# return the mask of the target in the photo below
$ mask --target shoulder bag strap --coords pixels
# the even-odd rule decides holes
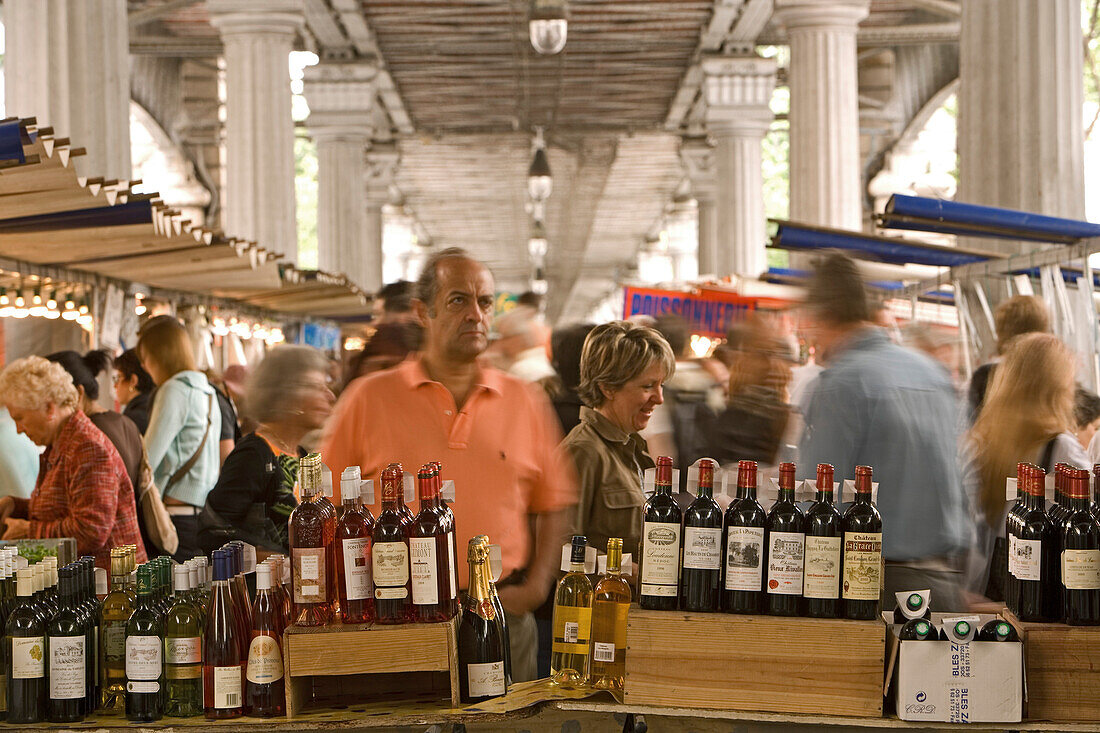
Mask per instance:
[[[1045,472],[1049,473],[1052,467],[1050,466],[1053,456],[1054,449],[1058,436],[1056,435],[1047,442],[1043,452],[1040,465]]]
[[[208,408],[206,426],[202,439],[196,451],[187,462],[170,477],[164,489],[164,495],[167,495],[170,488],[187,474],[197,462],[202,453],[210,431],[212,419],[212,407],[214,396],[212,392],[208,397]]]

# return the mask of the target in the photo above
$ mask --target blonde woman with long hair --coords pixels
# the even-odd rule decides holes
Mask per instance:
[[[1009,344],[990,384],[982,410],[968,436],[966,448],[969,460],[966,473],[975,509],[976,541],[969,564],[968,589],[994,600],[1002,600],[1006,557],[999,549],[1004,543],[1006,515],[1012,504],[1005,500],[1006,479],[1016,475],[1016,464],[1022,461],[1036,463],[1049,473],[1059,462],[1090,469],[1089,458],[1075,437],[1075,362],[1073,352],[1056,337],[1048,334],[1033,333],[1018,337]]]

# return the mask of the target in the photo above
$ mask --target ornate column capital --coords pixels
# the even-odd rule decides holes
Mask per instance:
[[[400,162],[400,154],[395,144],[391,142],[379,143],[374,144],[366,155],[366,161],[365,182],[367,190],[368,206],[380,206],[388,202],[390,198],[390,190],[395,182],[397,169]]]
[[[205,4],[213,25],[218,29],[223,38],[229,39],[235,36],[244,36],[264,34],[282,34],[297,35],[304,27],[304,0],[207,0]]]
[[[717,186],[715,150],[704,137],[683,138],[680,149],[680,155],[690,186],[692,194],[697,201],[710,202],[714,200]]]
[[[870,8],[870,0],[775,0],[774,18],[789,31],[807,28],[818,30],[834,29],[854,32],[859,23],[868,16]]]
[[[704,57],[701,63],[704,75],[704,98],[706,102],[706,120],[708,128],[717,135],[737,134],[762,136],[769,129],[774,117],[769,105],[775,86],[777,65],[775,60],[754,56],[715,55]]]
[[[375,94],[374,79],[378,70],[370,65],[336,62],[323,62],[304,69],[304,92],[310,111],[306,124],[315,138],[344,138],[368,140],[372,133],[371,123]]]

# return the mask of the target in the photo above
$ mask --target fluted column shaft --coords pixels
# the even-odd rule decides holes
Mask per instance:
[[[393,182],[399,160],[399,155],[395,146],[391,145],[376,145],[367,156],[367,170],[364,182],[366,199],[365,208],[365,225],[361,264],[364,287],[375,292],[382,285],[383,253],[383,234],[384,230],[383,207],[390,201],[390,187]]]
[[[296,36],[304,24],[302,0],[206,0],[212,23],[219,29],[225,46],[226,80],[226,153],[225,230],[230,235],[251,240],[272,251],[283,254],[286,262],[297,263],[294,139],[288,59]]]
[[[697,253],[699,275],[721,275],[718,260],[718,240],[717,209],[715,203],[716,175],[715,170],[714,149],[703,138],[684,139],[681,147],[680,154],[696,205],[698,247]]]
[[[39,124],[53,126],[57,137],[70,137],[74,146],[84,147],[88,153],[75,159],[81,175],[120,179],[131,179],[129,110],[130,98],[127,4],[124,0],[5,0],[3,10],[6,44],[4,61],[5,105],[8,116],[36,117]]]
[[[787,28],[791,55],[788,77],[790,93],[790,215],[792,219],[807,223],[856,230],[862,227],[862,207],[856,41],[857,25],[869,13],[869,0],[776,0],[776,19]]]

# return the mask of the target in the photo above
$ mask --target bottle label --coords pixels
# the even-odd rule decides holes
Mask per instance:
[[[1009,568],[1013,576],[1020,580],[1037,581],[1041,580],[1041,561],[1042,541],[1019,539],[1009,535]]]
[[[270,684],[283,678],[283,664],[282,655],[277,641],[274,637],[266,635],[257,635],[251,642],[249,649],[246,671],[247,680],[254,684]]]
[[[608,663],[613,663],[615,660],[615,645],[611,643],[598,642],[594,642],[593,647],[593,660],[597,662]]]
[[[451,598],[458,598],[458,588],[456,574],[455,547],[456,541],[454,531],[447,533],[447,540],[450,584]]]
[[[777,532],[768,533],[768,576],[767,591],[772,594],[793,595],[801,595],[802,591],[804,570],[805,536],[803,533]]]
[[[45,640],[43,636],[37,637],[12,637],[12,679],[28,679],[41,678],[45,676]]]
[[[708,528],[686,527],[684,531],[683,565],[684,569],[719,570],[721,566],[721,528]]]
[[[764,549],[764,529],[759,527],[748,527],[730,526],[727,530],[725,589],[729,591],[750,591],[759,592],[762,588],[762,572]]]
[[[412,595],[413,603],[419,605],[433,605],[439,602],[439,586],[437,575],[436,538],[410,538],[409,544],[411,563]]]
[[[144,681],[157,680],[161,677],[162,669],[162,642],[160,637],[151,635],[143,636],[128,636],[125,641],[125,672],[128,680]]]
[[[202,637],[190,637],[188,638],[165,638],[165,660],[167,665],[193,665],[202,663]]]
[[[293,590],[295,603],[319,603],[327,600],[325,553],[325,548],[292,548],[293,564]]]
[[[577,654],[588,655],[590,640],[592,611],[590,607],[580,607],[555,605],[553,615],[554,636],[551,650],[556,653]]]
[[[160,685],[158,681],[128,681],[126,687],[127,692],[136,694],[145,693],[156,693],[160,692]]]
[[[125,630],[126,622],[111,621],[106,623],[103,629],[105,652],[106,658],[110,661],[121,662],[125,654]]]
[[[1063,551],[1061,564],[1063,584],[1067,590],[1091,590],[1100,589],[1100,550],[1079,550],[1067,549]]]
[[[224,709],[242,707],[242,676],[240,664],[234,666],[214,666],[213,671],[214,692],[213,699],[215,708]]]
[[[845,532],[843,542],[844,555],[843,560],[843,599],[877,601],[881,594],[882,558],[882,533],[861,533]]]
[[[409,561],[408,546],[403,542],[384,542],[374,544],[372,551],[372,563],[376,599],[387,600],[406,598],[408,594],[406,587],[409,580]]]
[[[342,539],[342,546],[344,562],[345,591],[348,600],[363,600],[371,597],[371,538],[366,538]]]
[[[505,694],[505,686],[504,663],[500,662],[474,663],[467,665],[467,672],[469,692],[471,697],[497,697]]]
[[[642,546],[641,595],[664,597],[676,597],[678,590],[680,555],[681,526],[673,523],[645,522],[643,526]]]
[[[86,657],[85,650],[86,636],[49,637],[49,698],[54,699],[71,699],[84,698],[86,694]]]
[[[803,594],[806,598],[829,599],[837,599],[840,595],[840,572],[842,541],[840,537],[823,537],[805,536],[805,566]]]

